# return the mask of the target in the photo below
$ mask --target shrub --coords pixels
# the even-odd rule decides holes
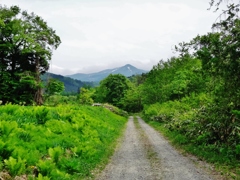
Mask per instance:
[[[44,176],[40,173],[37,179],[38,180],[50,180],[50,178],[46,176]]]
[[[50,157],[51,157],[54,163],[58,163],[58,162],[60,158],[63,154],[64,153],[63,149],[59,146],[56,147],[52,148],[49,148],[48,151]]]
[[[47,116],[49,112],[49,110],[45,107],[37,107],[35,108],[35,112],[37,123],[38,124],[46,124],[44,123],[48,120],[48,116]]]
[[[54,170],[56,168],[55,163],[52,163],[54,162],[50,159],[45,159],[47,160],[39,160],[37,164],[38,169],[39,167],[39,171],[43,176],[47,176],[51,174],[52,170]]]
[[[22,157],[18,157],[18,159],[16,159],[12,157],[11,156],[8,160],[4,160],[4,162],[11,175],[13,176],[23,174],[21,173],[25,172],[25,162],[27,162],[23,159],[20,158]]]

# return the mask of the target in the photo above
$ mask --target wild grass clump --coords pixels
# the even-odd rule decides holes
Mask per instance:
[[[112,145],[122,130],[126,121],[126,118],[115,114],[103,107],[97,107],[73,105],[60,105],[56,107],[31,107],[8,104],[4,106],[0,106],[0,171],[8,172],[12,178],[25,174],[31,179],[84,179],[88,176],[92,176],[91,172],[96,166],[107,158],[113,150]]]

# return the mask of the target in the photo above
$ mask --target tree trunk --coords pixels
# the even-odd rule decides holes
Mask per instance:
[[[42,89],[40,85],[41,81],[40,79],[39,64],[39,57],[37,57],[36,60],[36,68],[35,73],[36,71],[36,76],[37,90],[35,94],[34,100],[37,106],[38,105],[42,105],[43,103]]]

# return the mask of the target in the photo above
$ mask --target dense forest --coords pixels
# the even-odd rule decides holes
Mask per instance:
[[[94,88],[89,86],[79,87],[76,95],[66,96],[62,93],[64,89],[64,83],[54,79],[45,84],[41,80],[41,76],[48,70],[52,52],[60,45],[61,40],[42,18],[34,14],[30,14],[16,6],[8,7],[0,7],[0,105],[0,172],[3,171],[9,178],[24,174],[31,174],[39,179],[59,178],[66,179],[88,176],[101,160],[107,157],[104,152],[111,154],[111,150],[105,148],[114,142],[120,134],[126,120],[123,116],[129,113],[140,113],[149,123],[163,131],[179,145],[188,151],[212,163],[221,164],[233,173],[231,177],[235,178],[240,176],[240,94],[239,90],[240,84],[240,20],[238,16],[239,4],[228,4],[226,11],[222,11],[218,20],[213,25],[211,33],[196,36],[190,42],[183,42],[175,46],[176,56],[166,60],[162,60],[148,73],[127,78],[120,74],[110,75],[100,82],[99,86]],[[222,1],[210,0],[210,7],[218,9]],[[104,104],[104,107],[90,107],[94,102]],[[70,141],[66,136],[70,136],[75,141]],[[35,176],[34,169],[38,171],[39,175]],[[94,151],[96,147],[102,150],[98,152]],[[32,149],[30,153],[25,149]],[[30,145],[30,141],[35,143]],[[24,154],[29,154],[25,158]]]

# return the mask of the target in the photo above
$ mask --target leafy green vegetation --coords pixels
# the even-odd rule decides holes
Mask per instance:
[[[122,106],[121,101],[121,100],[124,96],[124,95],[129,88],[128,79],[124,76],[120,74],[110,74],[110,75],[101,81],[99,87],[97,87],[96,91],[93,97],[93,98],[95,102],[108,103],[112,104],[115,106],[120,107]]]
[[[70,82],[71,89],[80,94],[64,96],[59,94],[63,89],[63,83],[53,80],[49,83],[45,92],[47,97],[44,106],[32,107],[22,105],[43,104],[42,88],[44,87],[40,78],[48,69],[52,51],[58,47],[61,41],[52,29],[48,27],[46,22],[35,14],[29,14],[16,6],[8,8],[0,6],[0,104],[7,104],[0,106],[0,171],[6,171],[13,177],[25,174],[36,179],[68,179],[85,178],[91,176],[91,171],[100,163],[105,160],[112,152],[113,143],[119,135],[127,119],[117,115],[126,116],[126,111],[134,113],[141,112],[145,118],[152,125],[163,132],[176,144],[186,150],[228,171],[232,171],[231,177],[235,178],[240,177],[240,72],[240,21],[237,15],[239,9],[237,4],[230,4],[223,13],[227,17],[213,25],[213,32],[193,38],[190,42],[182,42],[175,48],[178,55],[165,61],[161,60],[149,73],[127,78],[120,74],[110,75],[102,80],[99,87],[92,89],[86,86],[80,89],[83,85],[82,83],[63,78],[64,84]],[[222,1],[210,0],[210,7],[214,5],[218,8]],[[90,107],[93,101],[97,103],[101,102],[100,107]],[[13,105],[8,102],[16,103],[20,105]]]
[[[49,79],[46,86],[45,93],[46,97],[48,97],[55,94],[61,94],[59,93],[63,92],[64,88],[64,83],[63,83],[60,81],[56,79]]]
[[[38,172],[36,179],[82,179],[92,176],[91,171],[108,158],[114,150],[113,143],[119,136],[126,122],[126,118],[117,115],[105,108],[101,107],[97,107],[73,105],[60,105],[56,107],[31,107],[8,104],[4,106],[0,106],[0,112],[1,116],[0,123],[0,154],[1,162],[0,171],[7,170],[12,177],[19,176],[26,174],[30,177],[35,175],[34,170]]]
[[[201,160],[205,160],[210,163],[214,164],[216,170],[217,170],[227,179],[238,179],[239,176],[240,178],[240,164],[238,159],[234,157],[235,152],[226,148],[221,148],[219,151],[218,148],[214,145],[208,145],[206,142],[203,146],[203,144],[197,144],[188,137],[188,136],[183,134],[177,130],[176,129],[174,130],[166,128],[166,124],[165,123],[161,123],[154,121],[149,121],[147,122],[157,130],[164,134],[164,136],[168,138],[171,142],[174,145],[178,148],[184,150],[184,153],[190,153],[196,156]],[[201,140],[201,137],[199,137],[199,140]]]
[[[158,64],[154,66],[150,72],[140,77],[131,77],[132,86],[126,92],[122,100],[124,107],[131,112],[136,112],[140,110],[139,106],[143,107],[142,114],[149,123],[160,129],[176,144],[182,148],[218,166],[228,177],[235,178],[240,177],[240,156],[239,152],[240,142],[240,100],[239,85],[240,79],[239,70],[240,64],[239,57],[239,43],[240,21],[237,15],[238,7],[233,4],[228,6],[225,12],[226,18],[218,22],[213,25],[214,32],[204,35],[195,37],[192,41],[180,43],[175,50],[180,54],[165,61],[161,60]],[[211,1],[213,6],[218,1]]]
[[[166,61],[160,61],[147,75],[145,80],[138,88],[141,95],[144,108],[143,113],[145,119],[152,120],[151,125],[152,123],[156,128],[157,124],[164,133],[175,143],[179,145],[184,149],[202,158],[219,166],[221,170],[225,169],[227,174],[234,178],[240,177],[240,156],[239,152],[240,138],[240,105],[239,86],[240,78],[238,70],[240,66],[239,55],[239,45],[240,19],[236,16],[234,8],[226,11],[227,18],[212,26],[219,32],[213,32],[202,36],[198,36],[188,43],[180,43],[175,49],[180,53],[178,57],[174,57]]]
[[[88,90],[90,89],[80,88],[80,93],[78,97],[79,103],[82,104],[89,105],[93,104],[93,99],[91,97],[93,93],[93,91]]]
[[[231,174],[231,178],[240,176],[239,169],[240,162],[239,149],[240,140],[239,107],[238,102],[239,96],[230,90],[226,91],[224,84],[224,80],[221,76],[217,78],[207,69],[203,68],[202,60],[188,54],[181,57],[173,58],[166,62],[162,62],[151,71],[144,82],[140,87],[145,96],[142,99],[144,107],[143,114],[147,120],[151,120],[150,124],[154,125],[156,128],[160,128],[174,143],[180,146],[187,151],[214,164],[227,174]],[[227,84],[237,79],[233,78]],[[182,75],[190,74],[186,76]],[[233,87],[237,84],[236,82]]]
[[[8,102],[18,103],[19,102],[24,102],[31,105],[34,102],[39,105],[43,104],[42,94],[41,92],[42,84],[40,80],[40,75],[46,72],[49,67],[49,60],[51,59],[52,51],[58,47],[61,42],[60,37],[56,35],[54,30],[48,26],[46,22],[40,17],[32,13],[30,14],[26,11],[22,11],[18,6],[13,6],[9,8],[0,5],[0,77],[1,91],[0,98],[4,104]]]

